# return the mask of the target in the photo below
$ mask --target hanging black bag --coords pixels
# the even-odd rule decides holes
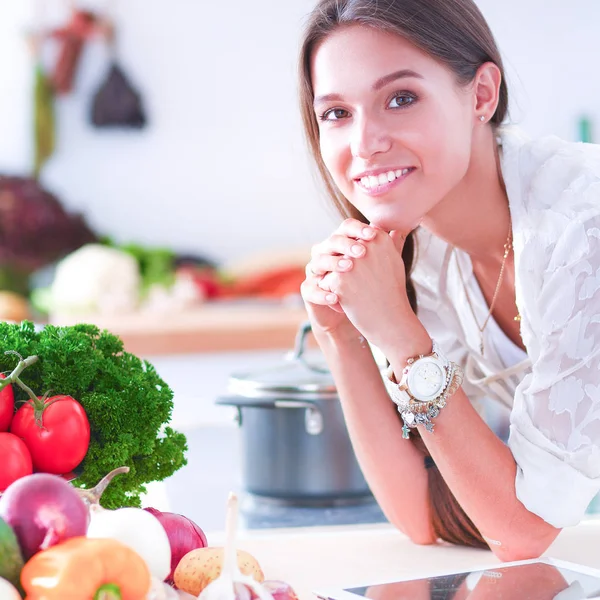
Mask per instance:
[[[139,93],[133,87],[117,63],[113,62],[110,67],[107,78],[99,88],[94,97],[91,118],[93,125],[100,127],[143,128],[147,122]]]

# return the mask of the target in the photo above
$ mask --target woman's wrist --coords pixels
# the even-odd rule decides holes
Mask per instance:
[[[366,339],[358,329],[349,321],[332,329],[322,329],[318,327],[313,327],[313,335],[322,349],[329,348],[345,348],[356,346],[367,348],[369,342],[379,350],[391,364],[395,373],[403,370],[408,359],[423,354],[429,354],[432,349],[432,341],[428,333],[412,310],[410,314],[404,318],[390,320],[387,324],[384,334],[374,339]]]
[[[361,333],[349,322],[330,329],[322,329],[317,326],[313,326],[312,329],[313,334],[319,345],[336,346],[358,343],[363,339]]]
[[[384,354],[396,375],[400,373],[406,366],[408,359],[421,355],[426,355],[431,353],[432,349],[432,339],[425,328],[413,313],[412,318],[404,320],[398,326],[391,323],[386,333],[385,337],[379,344],[374,343]]]

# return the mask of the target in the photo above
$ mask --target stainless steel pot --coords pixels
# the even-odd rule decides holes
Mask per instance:
[[[307,322],[299,329],[294,350],[282,363],[260,373],[234,374],[230,377],[227,397],[218,398],[217,403],[237,407],[238,413],[237,421],[242,428],[242,468],[243,486],[248,493],[297,505],[330,505],[360,502],[371,499],[371,493],[356,460],[346,428],[339,399],[332,377],[323,361],[309,360],[305,351],[306,339],[311,326]]]

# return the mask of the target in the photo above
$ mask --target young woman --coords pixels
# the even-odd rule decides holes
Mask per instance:
[[[330,195],[346,219],[330,237],[314,247],[302,292],[316,337],[335,377],[355,451],[371,489],[390,521],[419,544],[439,540],[490,548],[504,561],[535,557],[544,552],[563,527],[577,524],[600,486],[600,147],[546,138],[531,142],[519,131],[502,125],[507,117],[508,94],[500,55],[488,26],[472,0],[320,0],[309,19],[301,51],[300,90],[304,125],[316,162]],[[490,397],[512,407],[508,445],[495,435],[476,409],[480,398]],[[366,341],[381,349],[391,367],[382,375]]]

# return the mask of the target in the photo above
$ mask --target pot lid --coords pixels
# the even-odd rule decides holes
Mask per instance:
[[[305,323],[301,327],[297,336],[295,349],[287,355],[281,363],[260,371],[245,373],[232,374],[229,380],[229,392],[245,396],[254,396],[264,394],[317,394],[321,397],[337,397],[337,392],[334,381],[321,353],[311,353],[309,358],[305,352],[305,340],[310,328],[310,323]]]

